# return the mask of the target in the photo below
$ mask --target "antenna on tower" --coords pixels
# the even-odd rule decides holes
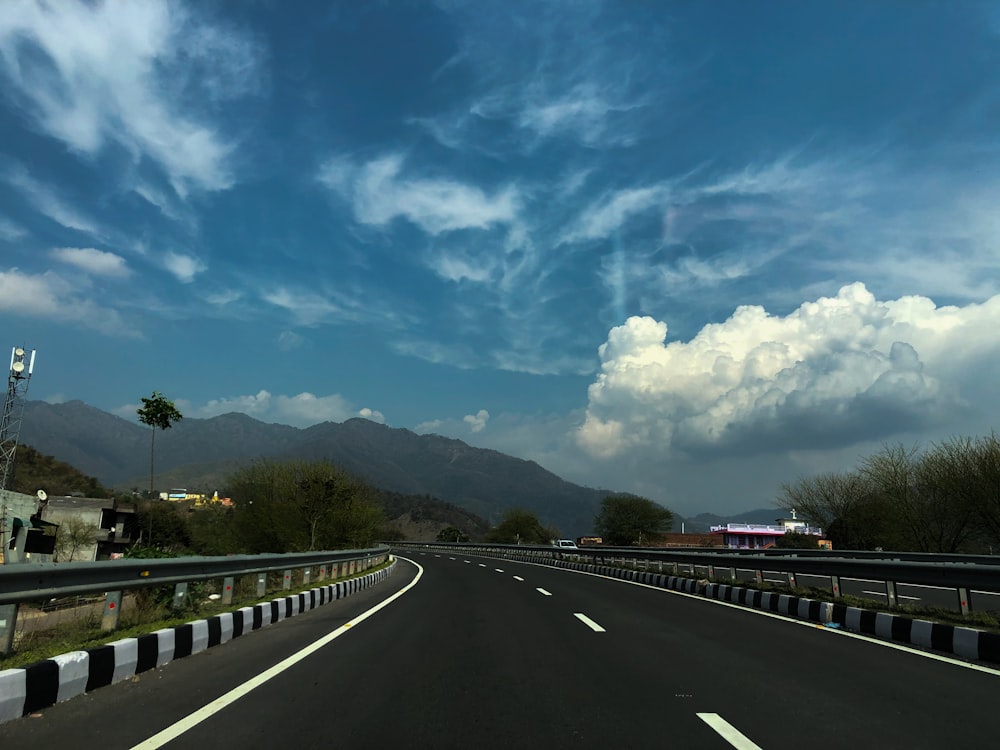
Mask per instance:
[[[7,391],[0,420],[0,493],[8,489],[13,482],[14,462],[29,381],[33,373],[36,351],[27,352],[23,347],[14,346],[11,355]],[[6,541],[8,537],[6,504],[0,497],[0,540]]]

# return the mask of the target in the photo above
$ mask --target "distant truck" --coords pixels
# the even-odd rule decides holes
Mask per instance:
[[[603,544],[603,538],[599,536],[585,536],[577,539],[578,546],[590,546],[599,545]]]

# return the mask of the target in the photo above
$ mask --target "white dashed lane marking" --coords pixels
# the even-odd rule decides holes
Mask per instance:
[[[589,627],[595,632],[600,633],[606,632],[605,629],[583,613],[574,613],[574,616]]]
[[[536,590],[540,593],[545,596],[552,596],[552,594],[544,589],[542,588],[536,588]]]

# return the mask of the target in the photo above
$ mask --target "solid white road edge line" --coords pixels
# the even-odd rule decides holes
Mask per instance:
[[[697,713],[696,715],[713,729],[732,746],[741,750],[762,750],[762,749],[716,713]]]
[[[794,618],[776,613],[744,606],[685,592],[677,591],[635,581],[631,581],[595,573],[565,568],[556,568],[547,565],[519,560],[519,564],[532,566],[569,573],[589,576],[648,589],[668,594],[684,597],[711,604],[737,609],[749,614],[768,617],[801,626],[810,627],[831,635],[854,638],[876,645],[964,668],[989,674],[1000,677],[1000,669],[964,661],[939,654],[923,651],[911,646],[879,639],[874,637],[837,628],[828,628],[819,623]]]
[[[536,590],[540,593],[545,596],[552,596],[552,594],[544,589],[542,588],[536,588]]]
[[[574,616],[589,627],[595,632],[600,633],[607,632],[604,628],[582,613],[574,613]]]
[[[417,574],[411,582],[394,594],[340,627],[235,688],[142,742],[134,746],[130,750],[155,750],[173,740],[296,664],[339,637],[358,624],[376,613],[412,589],[419,581],[424,571],[421,565],[413,560],[397,556],[397,559],[406,560],[417,567]]]

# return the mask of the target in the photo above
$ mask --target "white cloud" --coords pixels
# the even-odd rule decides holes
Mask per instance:
[[[444,420],[436,419],[423,422],[418,424],[414,427],[414,431],[419,434],[436,434],[445,424]]]
[[[299,427],[305,427],[325,421],[343,421],[357,415],[356,411],[345,398],[338,394],[319,396],[305,392],[293,396],[275,395],[266,390],[261,390],[257,394],[224,398],[212,400],[200,407],[193,407],[191,415],[206,418],[232,412],[244,413],[260,421],[284,424]]]
[[[358,416],[380,424],[385,424],[385,416],[379,411],[364,407],[357,412]]]
[[[271,304],[291,312],[299,323],[309,326],[317,324],[340,315],[342,310],[339,306],[333,303],[324,296],[313,293],[296,291],[286,288],[278,288],[262,294],[263,299]]]
[[[463,417],[463,421],[467,424],[473,433],[481,432],[486,426],[490,418],[489,412],[485,409],[481,409],[474,415],[467,415]]]
[[[51,255],[56,259],[95,275],[123,278],[129,276],[131,272],[124,258],[116,254],[91,248],[56,248],[51,251]]]
[[[41,213],[64,227],[99,237],[102,233],[96,221],[69,204],[51,188],[34,178],[23,166],[16,164],[5,169],[4,179],[22,195]]]
[[[601,3],[576,2],[552,4],[533,3],[527,11],[508,4],[485,9],[481,3],[448,4],[447,9],[460,33],[460,51],[436,74],[442,79],[460,73],[463,82],[471,76],[475,96],[460,107],[432,119],[413,120],[447,148],[488,151],[507,159],[512,148],[530,151],[543,144],[577,142],[593,150],[635,144],[647,113],[641,112],[652,104],[662,105],[671,95],[666,83],[674,77],[668,67],[670,45],[657,27],[643,28],[645,45],[622,44],[636,32],[603,12]],[[516,45],[499,42],[505,39],[517,39]]]
[[[15,241],[27,236],[28,232],[20,226],[0,214],[0,240],[9,241]]]
[[[623,225],[629,218],[647,211],[662,203],[667,193],[667,188],[663,184],[649,187],[619,190],[601,198],[586,209],[578,220],[577,225],[564,236],[563,243],[606,238]]]
[[[937,307],[926,297],[913,296],[879,302],[860,282],[842,288],[837,296],[808,302],[786,316],[775,316],[756,306],[739,307],[726,322],[705,326],[692,340],[666,343],[667,325],[647,317],[634,317],[612,330],[599,351],[603,366],[597,380],[590,386],[586,420],[578,432],[578,442],[594,457],[608,458],[632,452],[663,456],[672,449],[700,453],[763,452],[773,448],[832,447],[876,439],[943,422],[972,407],[964,396],[985,361],[998,361],[1000,344],[994,333],[1000,310],[1000,296],[963,307]]]
[[[77,288],[69,281],[51,271],[38,275],[23,273],[15,268],[5,272],[0,271],[0,311],[14,315],[60,321],[96,330],[107,335],[130,337],[141,337],[140,333],[125,322],[116,310],[102,306],[94,301],[87,292]]]
[[[24,106],[41,131],[65,142],[72,150],[94,157],[108,142],[120,144],[138,160],[148,158],[162,167],[175,190],[182,195],[192,188],[217,191],[233,183],[230,161],[233,145],[208,122],[208,116],[187,106],[197,88],[213,105],[254,90],[261,54],[252,40],[240,32],[203,23],[180,4],[158,0],[136,3],[111,0],[93,3],[70,0],[45,4],[27,0],[0,3],[0,63],[11,95]]]
[[[194,279],[196,275],[206,270],[205,264],[199,259],[192,256],[184,255],[172,252],[169,252],[164,255],[163,260],[164,267],[180,281],[183,283],[191,283]]]
[[[218,307],[224,307],[233,303],[239,300],[244,296],[242,291],[234,289],[218,289],[204,295],[204,299],[209,303]]]
[[[320,170],[319,181],[347,199],[352,205],[355,217],[360,223],[383,227],[397,218],[405,218],[431,235],[463,229],[487,229],[498,224],[512,223],[516,218],[520,207],[519,195],[511,185],[490,194],[475,186],[449,179],[408,177],[402,176],[403,158],[397,154],[375,159],[358,168],[339,156],[328,160]]]
[[[278,347],[283,351],[290,351],[301,347],[305,340],[301,335],[294,332],[285,330],[280,333],[277,340]]]

